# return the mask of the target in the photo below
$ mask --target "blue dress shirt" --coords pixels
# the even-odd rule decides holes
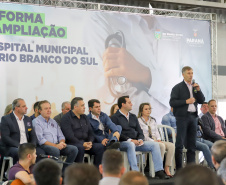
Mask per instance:
[[[34,126],[38,141],[39,145],[43,145],[46,141],[48,141],[55,144],[59,143],[61,140],[65,140],[65,138],[59,126],[56,121],[50,118],[49,117],[48,123],[45,118],[40,115],[32,121],[33,126]]]
[[[163,116],[162,121],[162,125],[166,125],[170,126],[174,128],[175,132],[177,132],[176,119],[173,114],[174,113],[170,111],[169,113]],[[169,129],[167,129],[168,136],[171,136],[172,134],[171,130]]]

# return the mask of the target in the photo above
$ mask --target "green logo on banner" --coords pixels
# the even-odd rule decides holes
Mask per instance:
[[[162,35],[162,32],[160,30],[156,30],[155,33],[155,38],[157,39],[161,39]]]

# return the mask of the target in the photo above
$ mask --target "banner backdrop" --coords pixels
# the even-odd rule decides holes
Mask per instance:
[[[0,112],[2,116],[5,106],[11,103],[16,98],[20,97],[25,100],[29,109],[28,116],[33,113],[32,107],[35,101],[47,99],[52,103],[52,117],[60,112],[62,101],[69,101],[76,96],[83,97],[86,104],[86,113],[88,113],[87,101],[93,97],[101,101],[102,110],[108,114],[112,105],[117,102],[117,98],[123,95],[129,95],[133,104],[133,113],[137,114],[139,105],[144,102],[150,102],[152,106],[152,115],[160,123],[163,115],[169,112],[170,108],[169,103],[170,94],[172,87],[183,79],[181,72],[182,67],[187,65],[192,67],[194,72],[194,78],[201,88],[207,100],[212,97],[210,21],[184,19],[161,16],[131,14],[127,13],[92,11],[16,4],[0,3]]]

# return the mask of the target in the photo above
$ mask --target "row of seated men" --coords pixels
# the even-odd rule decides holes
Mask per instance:
[[[165,173],[170,176],[169,168],[172,164],[174,153],[174,144],[167,142],[161,142],[159,134],[157,130],[155,119],[150,117],[151,111],[151,105],[147,103],[140,104],[140,107],[137,120],[136,116],[129,112],[132,108],[132,104],[129,97],[120,97],[118,103],[120,110],[115,115],[111,116],[112,122],[105,113],[101,112],[99,100],[90,100],[89,103],[90,114],[86,117],[84,114],[85,109],[85,105],[82,98],[76,98],[72,100],[71,104],[74,109],[70,110],[60,119],[61,123],[61,130],[55,121],[50,118],[51,112],[50,102],[46,101],[39,102],[38,106],[38,110],[41,115],[34,119],[33,122],[38,141],[37,154],[44,153],[55,156],[66,155],[68,154],[67,161],[68,163],[77,162],[83,162],[84,152],[91,154],[95,156],[94,164],[99,165],[106,146],[110,148],[119,148],[119,143],[118,142],[120,136],[120,150],[127,152],[130,165],[132,169],[138,171],[135,153],[135,150],[141,151],[152,152],[156,175],[162,178],[168,178],[162,174],[162,160],[164,156],[165,150],[168,150],[165,165]],[[208,145],[204,147],[207,142],[199,137],[197,139],[203,140],[203,146],[197,150],[203,151],[209,166],[213,168],[210,151],[212,144]],[[24,110],[20,110],[22,119],[27,109],[24,100],[18,99],[12,104],[15,105],[14,110],[11,114],[18,118],[16,115],[16,104],[23,108],[24,106]],[[9,145],[3,145],[7,148],[7,155],[12,156],[15,163],[18,159],[15,145]],[[3,130],[2,131],[2,140],[4,144],[5,136],[6,132],[3,131],[5,127],[3,126],[5,122],[3,116],[2,121]],[[31,122],[27,122],[28,131],[33,132]],[[20,106],[21,101],[25,104]],[[163,125],[165,120],[163,116]],[[108,131],[110,128],[111,134]],[[95,137],[96,142],[93,142]],[[10,135],[7,136],[12,139]],[[66,138],[66,144],[65,144],[65,136]],[[175,129],[175,125],[172,125]]]
[[[205,119],[203,120],[199,119],[197,130],[196,150],[202,151],[209,167],[214,168],[211,158],[210,150],[212,146],[214,141],[225,138],[225,124],[222,118],[216,115],[217,108],[216,101],[212,100],[208,102],[210,103],[204,102],[201,107],[201,114],[199,115],[200,119],[204,114],[207,114],[201,119]],[[169,152],[166,154],[166,159],[165,170],[169,176],[169,168],[172,164],[172,158],[174,154],[173,150],[174,146],[170,145],[170,143],[164,142],[160,142],[160,136],[158,131],[156,128],[156,123],[153,118],[149,120],[151,112],[151,105],[147,103],[142,103],[139,110],[138,117],[139,124],[143,131],[144,137],[145,135],[145,140],[153,140],[158,142],[160,147],[162,159],[166,150]],[[162,124],[170,126],[177,131],[176,126],[176,119],[173,114],[173,108],[171,108],[171,111],[162,118]],[[64,102],[62,105],[62,112],[54,118],[59,124],[63,115],[68,112],[71,108],[70,102]],[[111,109],[110,116],[116,113],[118,109],[118,105],[114,104]],[[145,118],[145,110],[150,110],[146,114],[147,123],[150,127],[150,130],[147,125],[143,122]],[[172,132],[168,129],[168,133],[171,143],[172,141]],[[216,118],[218,118],[221,124],[220,125]],[[209,118],[212,114],[213,119]],[[210,112],[208,111],[210,106]],[[148,132],[152,132],[151,134]],[[35,111],[38,112],[38,110]]]
[[[101,163],[98,170],[95,166],[83,163],[75,163],[71,165],[66,169],[62,179],[61,171],[59,166],[53,159],[44,159],[35,164],[36,154],[36,148],[34,144],[29,143],[25,143],[20,145],[18,150],[19,162],[12,167],[9,172],[9,181],[4,183],[15,185],[59,185],[63,184],[72,185],[121,185],[149,185],[148,180],[142,173],[134,171],[125,172],[124,162],[123,157],[121,152],[117,150],[106,150],[103,155]],[[204,166],[195,164],[189,165],[184,168],[179,170],[174,180],[174,185],[198,185],[202,184],[209,185],[226,185],[226,141],[218,141],[213,145],[212,152],[212,156],[217,172],[216,173]],[[167,183],[169,184],[173,184],[173,180]],[[102,180],[100,175],[100,174],[102,174]]]
[[[27,109],[25,101],[22,99],[17,99],[12,103],[13,107],[13,112],[7,116],[3,116],[1,122],[1,145],[7,150],[5,155],[13,157],[15,164],[18,159],[17,153],[19,144],[30,142],[37,144],[37,155],[44,152],[46,154],[58,157],[61,155],[67,156],[66,163],[63,168],[63,171],[68,164],[75,162],[79,163],[83,162],[84,153],[94,155],[94,163],[97,167],[101,163],[102,155],[106,148],[120,148],[121,151],[127,152],[128,160],[132,170],[137,171],[139,170],[137,164],[136,151],[151,152],[154,164],[155,174],[158,177],[163,179],[168,178],[171,174],[166,169],[164,174],[163,165],[163,156],[160,151],[159,142],[154,142],[151,140],[145,140],[145,138],[136,115],[128,112],[132,109],[132,103],[127,95],[118,99],[118,105],[119,109],[110,119],[105,113],[101,112],[99,100],[90,100],[89,103],[90,113],[87,117],[84,113],[85,111],[85,104],[82,98],[76,97],[71,102],[72,109],[61,118],[61,128],[55,120],[50,118],[51,112],[51,107],[49,101],[39,101],[38,108],[40,115],[31,121],[29,117],[25,116]],[[174,145],[170,143],[172,146],[172,154],[169,160],[168,165],[170,166],[172,162],[174,153]],[[150,108],[148,108],[148,113],[144,114],[150,114]],[[160,141],[160,137],[155,139]]]

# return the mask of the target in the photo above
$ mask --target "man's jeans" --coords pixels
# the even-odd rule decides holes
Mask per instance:
[[[132,170],[135,171],[139,171],[137,164],[137,160],[135,151],[147,152],[151,152],[154,165],[155,172],[162,170],[163,170],[163,162],[161,156],[160,148],[158,143],[157,142],[149,141],[144,141],[144,144],[141,146],[134,146],[136,145],[132,142],[128,141],[124,141],[120,143],[120,150],[123,151],[127,152],[127,154],[128,160]]]
[[[112,133],[108,136],[109,142],[108,140],[108,144],[112,141],[118,142],[118,139],[114,136],[112,135],[115,133],[110,132]],[[119,134],[121,134],[122,128],[120,125],[116,125],[116,127],[117,127],[119,131],[118,130]]]
[[[212,162],[211,155],[211,148],[213,144],[213,143],[207,140],[205,140],[202,138],[197,138],[196,143],[196,150],[201,151],[202,151],[205,158],[207,162],[209,167],[213,168],[214,167]]]
[[[66,162],[68,163],[72,163],[74,162],[76,157],[78,153],[78,148],[75,146],[71,145],[67,145],[67,147],[61,150],[60,150],[57,148],[52,146],[46,145],[41,145],[41,147],[46,153],[48,155],[54,156],[59,158],[60,156],[61,155],[62,155],[67,157]],[[64,172],[64,169],[70,164],[64,164],[63,167],[62,171]]]

